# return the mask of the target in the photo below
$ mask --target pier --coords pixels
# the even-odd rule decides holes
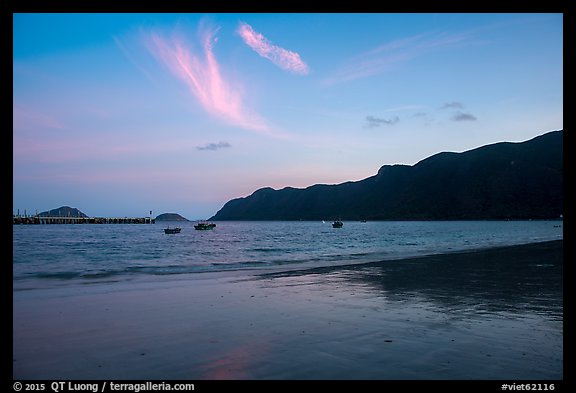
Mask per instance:
[[[135,218],[125,217],[85,217],[63,216],[45,216],[35,215],[31,216],[13,215],[13,225],[37,225],[60,224],[155,224],[155,219],[151,217],[139,217]]]

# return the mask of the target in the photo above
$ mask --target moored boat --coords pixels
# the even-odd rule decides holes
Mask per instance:
[[[336,220],[332,223],[332,227],[335,228],[342,228],[343,226],[343,222],[340,220]]]
[[[210,230],[217,226],[216,225],[216,224],[204,221],[199,221],[198,223],[194,225],[194,228],[197,230]]]
[[[180,227],[176,227],[170,228],[168,225],[168,227],[164,229],[164,233],[167,234],[174,234],[182,232]]]

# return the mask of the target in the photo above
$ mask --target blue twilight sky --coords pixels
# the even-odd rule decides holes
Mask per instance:
[[[459,152],[499,141],[523,141],[563,126],[563,14],[127,14],[13,14],[13,211],[34,213],[66,205],[78,208],[90,216],[143,216],[175,211],[190,219],[208,218],[232,198],[245,196],[262,187],[305,187],[316,183],[333,184],[373,176],[383,164],[412,164],[441,151]]]

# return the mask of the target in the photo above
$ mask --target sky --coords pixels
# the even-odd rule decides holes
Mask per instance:
[[[210,218],[229,200],[247,196],[261,187],[284,188],[357,181],[374,175],[382,165],[413,164],[441,151],[461,152],[500,141],[520,142],[563,127],[563,14],[487,14],[402,14],[386,13],[324,14],[320,13],[172,14],[123,13],[45,14],[13,13],[13,212],[40,212],[66,205],[80,209],[89,216],[130,217],[177,213],[191,220]]]

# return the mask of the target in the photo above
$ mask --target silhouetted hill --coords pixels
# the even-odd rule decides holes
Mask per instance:
[[[158,215],[155,220],[158,221],[188,221],[187,219],[176,213],[164,213],[159,215]]]
[[[62,206],[62,207],[39,213],[38,216],[61,217],[88,217],[88,216],[76,208],[72,208],[68,206]]]
[[[461,153],[443,152],[427,158],[412,166],[402,165],[383,165],[377,174],[364,180],[333,185],[315,185],[302,189],[288,187],[280,190],[265,188],[257,190],[250,196],[229,201],[209,220],[316,220],[340,218],[344,220],[450,220],[473,219],[546,219],[557,218],[563,213],[563,130],[547,133],[527,141],[518,143],[504,142],[488,145]]]

